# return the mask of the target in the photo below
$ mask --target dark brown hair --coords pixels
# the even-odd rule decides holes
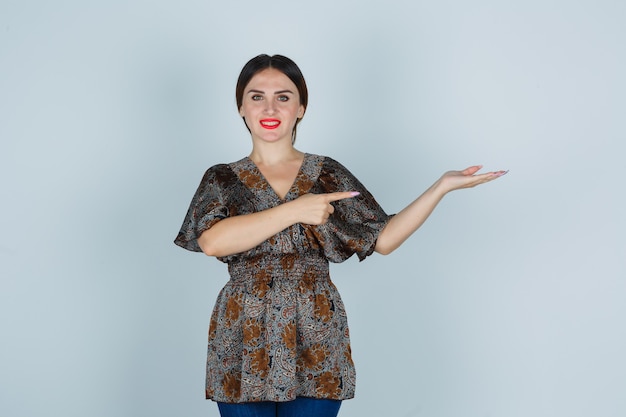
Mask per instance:
[[[304,107],[305,111],[308,103],[308,92],[305,80],[301,71],[294,61],[282,55],[276,55],[270,56],[266,54],[262,54],[253,58],[245,64],[238,78],[236,89],[236,98],[237,108],[240,109],[242,105],[244,92],[245,88],[252,78],[259,72],[269,68],[275,69],[286,75],[297,87],[300,99],[300,104]],[[292,143],[295,143],[297,126],[302,119],[298,117],[292,133]]]

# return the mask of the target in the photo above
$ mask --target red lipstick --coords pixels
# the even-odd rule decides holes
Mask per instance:
[[[279,119],[267,118],[269,119],[264,119],[260,120],[260,123],[263,128],[268,129],[274,129],[278,127],[281,123]]]

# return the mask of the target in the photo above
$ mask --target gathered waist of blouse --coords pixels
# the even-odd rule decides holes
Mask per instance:
[[[327,281],[330,279],[329,274],[329,263],[327,259],[316,252],[308,252],[304,253],[276,254],[264,254],[231,261],[228,264],[228,269],[230,276],[231,283],[242,283],[259,280],[275,279],[282,280]]]

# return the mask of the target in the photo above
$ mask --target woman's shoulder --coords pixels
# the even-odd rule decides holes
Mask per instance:
[[[311,159],[315,158],[317,169],[316,175],[317,181],[325,192],[344,191],[344,190],[353,191],[358,181],[354,176],[349,169],[332,157],[321,155],[311,155]]]
[[[228,173],[233,173],[234,169],[235,168],[242,165],[247,163],[249,159],[248,157],[243,157],[238,160],[226,163],[218,163],[209,167],[205,172],[205,175],[216,175]]]
[[[213,177],[217,176],[222,175],[230,170],[230,164],[224,163],[220,163],[213,165],[206,169],[204,175],[205,178],[209,177]]]
[[[325,173],[349,173],[349,170],[341,163],[332,157],[324,155],[310,154],[310,158],[317,160],[317,164],[321,166],[321,171]]]
[[[201,182],[203,184],[213,184],[222,186],[226,186],[236,180],[236,175],[232,168],[232,163],[220,163],[213,165],[206,169]]]
[[[333,167],[338,166],[343,167],[343,165],[333,158],[329,156],[325,155],[318,154],[306,153],[306,157],[309,159],[318,162],[316,163],[324,167]]]

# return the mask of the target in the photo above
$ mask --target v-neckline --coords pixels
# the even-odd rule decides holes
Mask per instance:
[[[252,159],[248,155],[246,158],[248,162],[252,165],[257,172],[259,176],[262,180],[267,186],[278,200],[282,202],[286,201],[288,196],[291,194],[295,187],[304,170],[305,165],[308,159],[309,154],[304,153],[302,161],[290,186],[285,194],[282,199],[276,190],[267,179],[260,169]]]

